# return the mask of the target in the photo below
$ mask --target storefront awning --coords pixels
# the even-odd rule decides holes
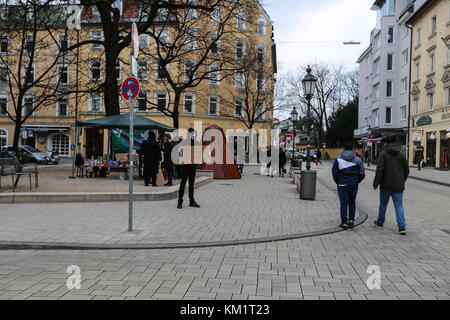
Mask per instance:
[[[22,130],[32,130],[35,132],[48,132],[52,131],[57,132],[65,132],[72,127],[70,126],[72,125],[57,125],[37,124],[27,124],[22,127]]]

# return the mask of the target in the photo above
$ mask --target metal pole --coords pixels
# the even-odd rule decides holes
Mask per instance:
[[[310,162],[310,129],[311,125],[310,120],[310,103],[311,97],[307,97],[308,104],[306,105],[308,106],[307,111],[308,115],[307,122],[308,126],[307,131],[307,163],[306,167],[308,171],[309,171],[311,167]]]
[[[130,141],[129,146],[129,222],[128,231],[130,232],[132,231],[133,209],[133,156],[134,134],[133,111],[133,102],[134,101],[130,100],[130,111],[129,113],[130,117],[129,140]],[[130,51],[130,66],[131,68],[132,62],[132,51]],[[130,75],[132,73],[130,68]]]

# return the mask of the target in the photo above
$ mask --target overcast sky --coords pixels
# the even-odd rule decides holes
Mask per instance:
[[[357,67],[356,60],[363,51],[369,44],[370,32],[375,25],[375,12],[370,9],[375,0],[316,0],[312,1],[298,0],[262,0],[265,8],[273,21],[275,38],[277,45],[277,56],[279,63],[279,72],[283,73],[290,70],[295,70],[299,66],[316,60],[334,63],[341,63],[350,70]],[[350,40],[362,42],[357,46],[343,46],[341,41],[350,41]],[[301,43],[285,43],[287,42],[303,42]]]

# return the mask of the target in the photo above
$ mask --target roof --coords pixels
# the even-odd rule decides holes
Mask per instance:
[[[372,48],[372,43],[368,48],[364,50],[364,51],[357,60],[357,63],[359,63],[364,59],[368,52],[370,52]]]
[[[127,113],[125,114],[115,115],[102,118],[78,122],[76,126],[85,127],[101,128],[112,129],[128,129],[130,124],[129,119],[131,114]],[[134,129],[150,130],[155,129],[167,131],[171,132],[176,129],[171,127],[155,121],[133,114]]]
[[[437,1],[438,0],[427,0],[420,8],[415,11],[412,15],[406,22],[407,25],[410,25],[418,18],[427,10],[434,5]]]

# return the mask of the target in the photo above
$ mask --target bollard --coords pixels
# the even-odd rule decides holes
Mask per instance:
[[[317,172],[308,170],[306,171],[301,171],[301,177],[300,194],[300,198],[303,200],[315,200],[316,188],[316,176]]]

